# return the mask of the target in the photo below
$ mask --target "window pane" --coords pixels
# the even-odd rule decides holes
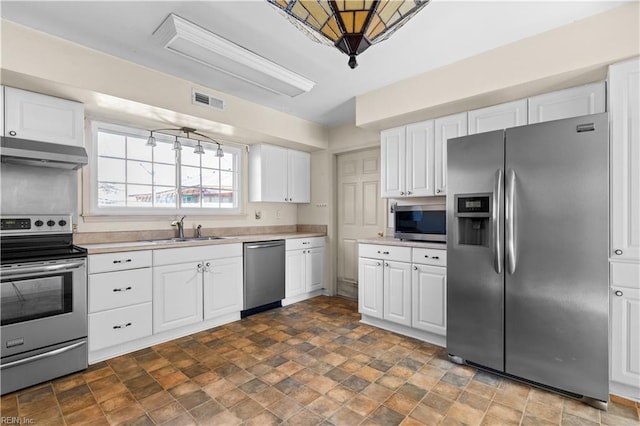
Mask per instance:
[[[153,174],[152,163],[148,162],[136,161],[127,161],[127,182],[129,183],[146,184],[150,185],[152,182]]]
[[[102,132],[98,132],[98,147],[97,152],[99,156],[110,156],[124,158],[125,154],[125,137],[120,135],[113,134]]]
[[[235,155],[225,152],[225,155],[221,158],[220,159],[220,169],[223,170],[227,170],[232,171],[234,168]]]
[[[235,191],[222,191],[220,197],[220,207],[223,208],[233,208],[237,207],[237,192]]]
[[[181,153],[182,165],[200,166],[200,155],[193,152],[193,148],[185,145],[184,144]]]
[[[184,207],[199,207],[200,203],[200,168],[195,167],[183,166],[181,170],[182,175],[181,178],[181,202]]]
[[[173,146],[172,143],[168,143],[157,141],[157,145],[153,148],[154,162],[158,162],[170,164],[175,164],[175,159],[176,151],[172,150]]]
[[[160,208],[176,208],[176,191],[174,187],[169,187],[156,186],[154,189],[154,206]]]
[[[219,189],[215,188],[216,189],[210,188],[203,188],[203,200],[202,205],[206,208],[219,208],[219,199],[220,193]]]
[[[152,161],[152,147],[146,146],[147,139],[138,138],[129,136],[127,139],[127,155],[128,159],[135,159],[148,161]]]
[[[127,207],[152,207],[152,187],[145,185],[127,185]]]
[[[217,169],[219,168],[219,163],[220,163],[219,159],[220,158],[215,156],[215,151],[216,150],[212,151],[207,150],[205,155],[202,156],[202,167],[212,168]]]
[[[175,165],[155,164],[153,178],[154,176],[154,184],[159,185],[171,186],[172,188],[175,184]]]
[[[220,175],[219,171],[210,169],[202,169],[202,183],[203,187],[214,187],[219,188],[219,183]]]
[[[221,174],[221,182],[220,187],[223,189],[232,190],[234,186],[234,173],[232,172],[222,171]]]
[[[114,159],[99,157],[98,160],[98,181],[125,182],[125,160]]]
[[[98,182],[98,207],[118,207],[125,206],[125,186],[122,184],[115,184],[102,182]]]

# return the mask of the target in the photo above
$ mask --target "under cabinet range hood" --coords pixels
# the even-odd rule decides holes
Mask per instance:
[[[87,153],[84,147],[50,143],[24,139],[5,137],[1,137],[1,147],[0,154],[2,163],[21,164],[26,165],[67,169],[72,170],[77,169],[88,163],[88,158]]]

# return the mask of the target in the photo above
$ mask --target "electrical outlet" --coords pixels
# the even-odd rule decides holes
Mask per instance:
[[[276,210],[276,214],[275,215],[277,219],[280,219],[281,217],[281,210],[277,209],[279,210]]]
[[[255,218],[256,220],[260,220],[261,218],[261,211],[256,210],[255,213]]]
[[[326,203],[318,203],[314,206],[321,208],[325,208],[329,205]]]

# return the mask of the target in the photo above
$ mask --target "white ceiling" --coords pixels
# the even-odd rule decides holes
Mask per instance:
[[[331,126],[355,121],[355,96],[406,78],[572,22],[623,4],[619,1],[473,1],[434,0],[388,40],[372,47],[358,57],[359,67],[352,71],[347,65],[348,57],[336,49],[313,42],[263,0],[160,1],[10,1],[2,0],[1,13],[3,18],[154,69],[309,120]],[[162,48],[152,34],[171,12],[316,82],[311,92],[292,98],[263,91]]]

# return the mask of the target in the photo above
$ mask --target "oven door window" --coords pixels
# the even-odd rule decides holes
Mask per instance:
[[[73,310],[72,295],[72,273],[68,272],[54,275],[34,276],[23,278],[2,280],[0,293],[1,305],[1,326],[69,313]]]

